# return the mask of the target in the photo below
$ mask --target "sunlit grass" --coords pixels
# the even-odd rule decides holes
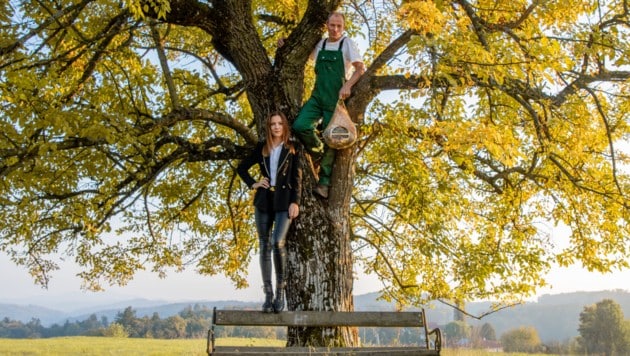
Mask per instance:
[[[155,356],[162,355],[206,355],[206,339],[183,339],[173,340],[130,338],[82,337],[62,337],[58,338],[38,339],[0,339],[0,355],[95,355],[151,355]]]
[[[207,355],[207,339],[178,339],[174,340],[131,338],[83,337],[61,337],[59,338],[37,339],[0,339],[0,356],[11,356],[16,355],[27,356],[51,355],[49,356],[74,355],[150,355],[154,356],[163,355],[179,355],[196,356]],[[223,346],[285,346],[285,340],[246,338],[232,338],[226,337],[217,339],[216,344]],[[544,356],[541,354],[509,353],[494,352],[482,350],[458,349],[442,349],[441,356],[483,356],[487,355],[502,356]]]

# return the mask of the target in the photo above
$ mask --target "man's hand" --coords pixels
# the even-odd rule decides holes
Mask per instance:
[[[365,71],[365,66],[363,62],[353,62],[352,64],[355,70],[350,79],[344,83],[339,92],[339,98],[344,99],[348,98],[351,94],[351,90],[354,84],[358,81],[361,76]]]
[[[341,88],[339,92],[339,98],[344,100],[350,96],[351,94],[351,85],[347,85],[350,83],[348,82],[346,82]]]

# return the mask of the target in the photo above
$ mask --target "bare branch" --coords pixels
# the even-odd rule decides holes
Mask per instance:
[[[463,309],[456,305],[448,302],[443,299],[438,299],[438,301],[456,310],[469,317],[479,320],[483,319],[482,318],[502,310],[523,304],[522,302],[504,305],[498,308],[495,308],[487,312],[481,313],[483,314],[476,315],[468,313],[465,309]]]
[[[164,48],[163,41],[160,37],[160,34],[157,28],[157,24],[153,19],[150,24],[151,33],[154,41],[156,50],[168,90],[169,95],[173,109],[179,109],[180,105],[177,92],[168,64]]]

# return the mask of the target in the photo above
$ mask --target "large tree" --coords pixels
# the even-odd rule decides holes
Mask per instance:
[[[588,355],[593,354],[602,354],[606,356],[627,354],[630,349],[630,335],[627,335],[626,324],[621,306],[611,299],[605,299],[593,305],[585,306],[579,317],[580,323],[578,329],[580,336],[578,339],[583,351]]]
[[[193,268],[203,275],[224,274],[240,288],[246,284],[245,271],[256,245],[250,194],[235,174],[234,166],[262,136],[262,121],[269,111],[279,108],[294,118],[310,89],[313,76],[307,57],[323,34],[326,17],[337,8],[347,13],[348,32],[365,50],[367,69],[346,104],[361,132],[356,146],[337,152],[329,201],[318,200],[309,193],[315,179],[306,164],[302,212],[289,236],[289,309],[352,310],[353,268],[361,268],[382,278],[385,296],[409,305],[437,298],[460,305],[478,297],[512,301],[532,294],[545,283],[544,275],[554,263],[564,266],[579,263],[591,270],[604,272],[628,267],[628,156],[622,144],[629,137],[629,5],[627,0],[357,1],[325,0],[124,0],[0,0],[0,103],[1,249],[17,264],[27,266],[38,283],[46,286],[60,256],[82,265],[86,289],[126,283],[143,267],[162,274],[174,269]],[[357,336],[343,329],[292,332],[292,343],[353,344]],[[545,226],[565,225],[572,231],[566,244],[558,245]],[[275,45],[280,37],[287,37],[282,48]]]

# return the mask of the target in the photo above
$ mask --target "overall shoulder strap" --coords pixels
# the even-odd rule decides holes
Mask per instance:
[[[325,40],[323,41],[321,50],[325,50],[327,39],[323,39]]]
[[[344,36],[340,42],[339,46],[338,51],[342,51],[343,44],[345,40],[345,38]]]

